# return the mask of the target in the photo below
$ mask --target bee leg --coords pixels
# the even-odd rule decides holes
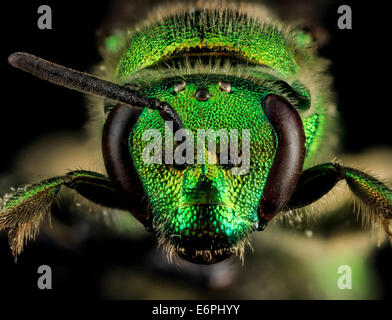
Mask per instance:
[[[382,223],[387,234],[392,239],[392,233],[388,226],[388,220],[392,218],[392,190],[383,183],[375,178],[359,170],[343,166],[336,163],[324,163],[306,170],[302,174],[298,182],[295,190],[287,205],[288,210],[294,209],[306,206],[317,200],[330,191],[336,184],[339,180],[345,180],[352,193],[367,207],[375,218],[377,217],[381,218]]]
[[[123,205],[117,197],[117,194],[110,181],[106,176],[95,172],[79,170],[70,172],[64,176],[60,176],[48,179],[36,184],[27,185],[26,187],[20,188],[15,192],[4,196],[0,201],[0,230],[9,230],[9,241],[12,252],[16,261],[17,256],[22,252],[24,244],[29,240],[33,240],[38,233],[40,223],[45,215],[49,213],[52,204],[58,192],[63,185],[75,190],[84,197],[98,204],[113,208],[124,209]]]
[[[76,190],[80,194],[87,199],[92,201],[97,204],[107,207],[125,210],[125,208],[121,201],[117,196],[117,192],[114,188],[109,178],[99,173],[88,171],[82,170],[77,171],[73,171],[69,173],[65,176],[65,180],[64,185],[70,188]]]

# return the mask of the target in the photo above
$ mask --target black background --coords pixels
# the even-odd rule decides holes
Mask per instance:
[[[79,129],[86,123],[87,115],[84,98],[81,94],[51,84],[8,66],[7,59],[8,55],[16,51],[25,51],[75,69],[85,71],[101,60],[96,48],[96,31],[103,20],[109,8],[109,1],[71,1],[23,1],[7,1],[1,5],[2,17],[1,21],[2,39],[1,59],[2,97],[0,119],[1,154],[0,161],[0,175],[11,172],[13,161],[21,149],[38,137],[63,129],[70,130]],[[330,1],[322,16],[321,24],[328,31],[330,38],[326,46],[321,49],[321,54],[332,60],[331,71],[334,77],[334,88],[337,93],[338,107],[345,129],[342,138],[342,149],[349,152],[359,152],[373,146],[383,146],[392,147],[390,106],[389,95],[391,91],[389,78],[391,54],[390,45],[390,18],[386,4],[380,1],[365,2],[351,1]],[[8,295],[33,294],[37,295],[44,294],[33,288],[32,282],[36,281],[36,268],[32,269],[22,264],[14,267],[10,255],[5,256],[6,248],[5,238],[2,236],[0,263],[2,267],[2,272],[9,280],[2,280],[1,289],[5,288]],[[341,4],[349,4],[353,12],[353,30],[338,30],[336,22],[338,17],[337,8]],[[39,30],[37,26],[37,8],[42,4],[50,5],[53,13],[53,30]],[[86,294],[99,297],[99,293],[94,291],[94,275],[89,276],[82,291],[72,293],[77,297]],[[381,253],[380,272],[391,272],[391,253]],[[89,259],[97,259],[94,252],[90,254],[96,258],[84,257],[87,275]],[[42,255],[50,253],[52,259],[56,259],[56,252],[44,249]],[[110,243],[102,244],[104,253],[111,248]],[[386,284],[385,297],[392,295]],[[389,263],[389,270],[382,271]],[[29,262],[29,252],[25,258]],[[68,285],[71,291],[73,282]],[[121,247],[121,242],[115,245]]]

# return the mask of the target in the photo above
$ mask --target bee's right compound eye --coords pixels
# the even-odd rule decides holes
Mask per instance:
[[[140,179],[136,170],[132,156],[128,145],[128,141],[130,134],[140,115],[142,110],[134,109],[124,104],[117,104],[111,111],[105,123],[102,138],[102,150],[105,166],[109,177],[117,191],[121,200],[124,204],[129,212],[143,224],[147,230],[151,230],[151,213],[148,209],[148,205],[147,198]]]

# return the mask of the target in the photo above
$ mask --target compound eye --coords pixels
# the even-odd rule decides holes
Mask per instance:
[[[226,92],[230,93],[232,92],[232,88],[231,83],[224,81],[219,81],[218,84],[221,90]]]
[[[107,118],[103,129],[102,140],[102,152],[106,170],[110,179],[117,191],[119,197],[129,211],[150,231],[153,224],[151,218],[152,214],[148,207],[147,195],[145,194],[143,186],[133,160],[128,143],[131,132],[141,114],[141,109],[134,109],[124,104],[117,104],[110,112]]]
[[[176,94],[181,91],[185,89],[186,85],[186,82],[184,81],[182,81],[180,82],[176,84],[175,84],[173,89],[175,94]]]
[[[274,94],[270,94],[265,98],[264,111],[277,136],[278,144],[273,164],[269,172],[268,178],[264,187],[262,198],[259,205],[259,216],[263,219],[268,221],[285,207],[294,191],[302,171],[305,155],[305,134],[301,117],[293,105],[286,99],[280,96]]]

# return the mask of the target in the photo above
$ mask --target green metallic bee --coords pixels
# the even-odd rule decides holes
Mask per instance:
[[[132,30],[115,31],[105,42],[102,67],[98,77],[66,68],[25,53],[14,53],[9,58],[10,64],[43,79],[65,87],[101,97],[94,105],[98,118],[96,123],[102,134],[102,153],[107,175],[83,170],[75,171],[22,188],[4,197],[0,214],[0,230],[9,230],[10,246],[15,257],[20,254],[25,243],[36,236],[39,224],[48,212],[61,186],[66,186],[99,205],[128,211],[159,239],[160,244],[169,252],[193,263],[210,264],[219,262],[235,254],[242,256],[244,247],[253,231],[261,231],[274,216],[309,205],[325,195],[341,180],[345,181],[352,192],[368,210],[368,216],[376,223],[381,223],[388,234],[392,238],[388,223],[392,220],[392,191],[386,185],[363,172],[334,162],[322,162],[333,157],[333,146],[336,118],[329,77],[325,75],[327,61],[317,56],[315,47],[310,37],[299,29],[281,24],[261,5],[202,3],[192,5],[178,5],[175,10],[157,10],[155,15]],[[150,128],[164,135],[165,159],[173,153],[167,147],[169,142],[180,148],[179,141],[175,137],[178,130],[186,130],[191,137],[201,129],[248,130],[250,134],[250,157],[241,159],[249,162],[249,170],[244,174],[234,174],[232,169],[240,165],[229,149],[229,161],[222,161],[217,152],[212,156],[221,160],[217,163],[193,163],[177,161],[145,163],[143,155],[149,143],[143,136]],[[173,123],[169,135],[165,122]],[[223,145],[222,139],[216,138],[217,145]]]

